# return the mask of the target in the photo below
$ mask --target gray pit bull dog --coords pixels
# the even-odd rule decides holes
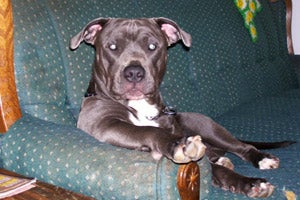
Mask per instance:
[[[83,42],[92,45],[96,51],[91,80],[87,91],[88,95],[83,101],[78,121],[78,127],[102,142],[130,149],[150,152],[153,158],[157,160],[164,156],[176,163],[186,163],[199,160],[206,154],[210,161],[212,166],[213,184],[226,190],[244,194],[250,197],[266,197],[272,194],[274,187],[264,179],[247,177],[238,174],[233,171],[233,165],[229,159],[223,156],[227,152],[234,153],[242,159],[248,161],[260,169],[271,169],[279,167],[279,159],[272,155],[262,152],[257,148],[276,148],[286,146],[292,143],[288,141],[276,143],[263,143],[243,142],[235,138],[224,128],[208,117],[195,113],[177,113],[164,105],[159,89],[162,80],[166,70],[167,48],[181,40],[186,47],[191,47],[191,36],[180,28],[174,21],[166,18],[132,19],[110,18],[98,18],[90,22],[75,36],[70,40],[70,47],[73,51]]]

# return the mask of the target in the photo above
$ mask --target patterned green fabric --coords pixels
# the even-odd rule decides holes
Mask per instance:
[[[194,46],[191,50],[194,64],[193,69],[195,77],[194,83],[197,89],[197,101],[194,110],[212,116],[217,116],[231,109],[236,106],[258,97],[279,93],[284,90],[295,87],[295,78],[293,74],[291,64],[286,56],[286,51],[282,52],[278,42],[277,27],[270,17],[271,14],[269,8],[271,6],[264,1],[261,2],[265,9],[256,16],[256,26],[260,36],[255,44],[251,42],[243,25],[242,20],[234,5],[231,4],[226,1],[218,1],[218,4],[210,3],[202,9],[203,19],[206,15],[207,22],[201,20],[195,21],[194,28],[199,27],[203,27],[194,34]],[[214,24],[214,26],[210,25],[208,30],[207,24]],[[285,45],[284,41],[280,44]]]
[[[60,45],[57,39],[56,29],[46,6],[40,1],[23,1],[21,2],[13,2],[14,22],[16,24],[14,33],[15,45],[15,70],[18,93],[23,112],[29,113],[42,119],[58,123],[67,124],[75,124],[75,120],[65,106],[66,96],[66,75]]]
[[[273,195],[269,199],[285,199],[284,194],[284,190],[289,190],[294,192],[298,197],[300,194],[300,180],[298,176],[300,172],[300,159],[299,161],[300,139],[300,90],[297,89],[278,96],[262,98],[240,106],[221,116],[216,119],[219,123],[223,125],[237,137],[244,140],[261,141],[272,141],[293,140],[298,142],[286,148],[266,151],[272,153],[280,158],[280,168],[275,170],[266,170],[260,171],[252,167],[249,167],[249,163],[246,163],[240,160],[235,157],[231,157],[233,161],[237,164],[235,170],[246,175],[251,176],[263,177],[270,181],[276,187]],[[223,199],[224,193],[218,190],[213,189],[211,192],[217,199]],[[236,195],[225,193],[227,199],[247,199],[249,198],[244,198],[240,195]]]
[[[89,135],[81,131],[70,126],[60,125],[35,118],[26,114],[8,131],[1,143],[2,147],[1,156],[5,168],[14,170],[22,174],[40,179],[56,185],[100,199],[179,199],[176,185],[176,181],[178,166],[166,159],[158,161],[154,161],[149,154],[137,151],[132,151],[121,148],[117,148],[107,144],[100,143]],[[204,160],[199,162],[201,168],[202,184],[202,196],[207,195],[210,176],[208,161]]]

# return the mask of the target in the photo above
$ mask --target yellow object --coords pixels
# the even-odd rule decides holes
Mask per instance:
[[[285,195],[287,200],[296,200],[296,196],[294,192],[290,191],[285,191]]]
[[[259,1],[260,0],[234,0],[234,2],[240,13],[243,17],[245,26],[249,31],[252,41],[255,42],[257,41],[257,33],[254,22],[254,17],[255,17],[257,13],[261,11],[262,7]]]

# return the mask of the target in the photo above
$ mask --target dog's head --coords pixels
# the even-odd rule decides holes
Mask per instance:
[[[157,94],[164,74],[166,69],[167,51],[167,47],[181,40],[185,46],[191,47],[191,36],[180,28],[174,21],[166,18],[133,19],[111,18],[99,18],[91,21],[75,36],[70,40],[70,49],[76,49],[83,41],[95,47],[96,51],[93,73],[93,79],[95,83],[96,93],[103,92],[112,97],[118,100],[135,100],[147,98]]]

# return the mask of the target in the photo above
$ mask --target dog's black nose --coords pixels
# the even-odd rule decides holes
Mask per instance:
[[[144,68],[139,65],[130,65],[125,68],[123,74],[124,72],[124,76],[126,80],[130,82],[137,83],[143,80],[145,76],[145,72]]]

